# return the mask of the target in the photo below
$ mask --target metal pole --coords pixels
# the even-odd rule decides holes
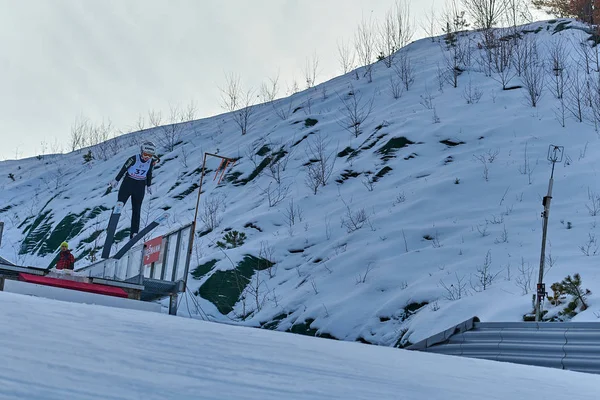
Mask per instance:
[[[541,305],[546,293],[545,288],[545,284],[543,283],[545,263],[545,252],[546,244],[549,213],[552,196],[554,167],[556,163],[561,161],[564,150],[563,146],[558,146],[550,145],[548,153],[548,160],[552,162],[552,167],[551,176],[549,182],[548,191],[547,195],[543,198],[542,204],[544,209],[541,215],[543,227],[542,238],[539,273],[536,293],[535,314],[535,321],[537,322],[541,321],[542,315]]]
[[[2,243],[3,230],[4,228],[4,222],[0,221],[0,247]]]
[[[178,294],[176,293],[174,293],[170,295],[169,308],[169,315],[177,315],[177,306]]]
[[[188,263],[191,258],[194,241],[198,214],[201,195],[202,192],[203,180],[205,173],[205,168],[206,164],[207,156],[211,156],[219,158],[222,160],[229,161],[233,160],[233,159],[215,154],[209,153],[205,153],[204,155],[199,185],[197,201],[194,219],[192,223],[190,238],[188,248]],[[225,169],[227,166],[225,164]]]

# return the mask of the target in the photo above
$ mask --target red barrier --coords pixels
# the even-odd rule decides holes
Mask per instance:
[[[128,298],[128,293],[121,288],[91,283],[79,282],[66,279],[52,278],[51,277],[39,276],[23,273],[19,273],[19,280],[25,282],[68,289],[117,297]]]

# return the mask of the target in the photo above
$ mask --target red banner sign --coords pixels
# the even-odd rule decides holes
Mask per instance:
[[[153,239],[149,241],[144,243],[144,259],[143,264],[146,265],[159,261],[160,257],[161,250],[162,244],[162,236]]]

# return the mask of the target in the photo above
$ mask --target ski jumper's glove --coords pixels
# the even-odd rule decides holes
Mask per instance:
[[[148,194],[148,195],[152,195],[153,193],[153,191],[152,186],[147,186],[146,190]]]
[[[116,180],[112,180],[109,185],[114,189],[117,188],[118,184],[118,181]]]

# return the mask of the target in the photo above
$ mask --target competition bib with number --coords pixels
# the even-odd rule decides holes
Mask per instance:
[[[133,165],[129,167],[127,171],[129,176],[134,179],[139,180],[145,180],[148,172],[150,168],[152,161],[151,157],[145,162],[141,160],[140,155],[136,155],[136,161]]]

